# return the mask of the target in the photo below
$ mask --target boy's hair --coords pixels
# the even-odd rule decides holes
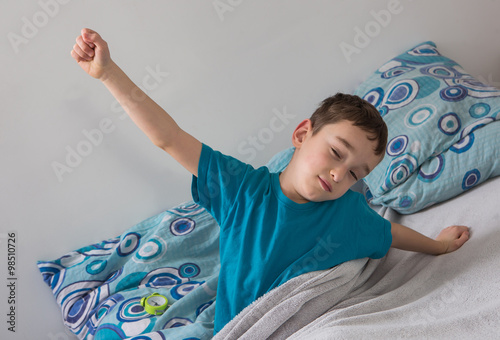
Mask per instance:
[[[380,155],[384,153],[386,147],[388,135],[387,127],[378,110],[371,104],[358,96],[340,93],[335,94],[335,95],[325,99],[310,118],[313,130],[313,135],[319,132],[322,127],[328,124],[333,124],[345,120],[352,122],[354,126],[358,126],[364,131],[368,133],[368,139],[372,141],[378,141],[377,145],[374,151],[376,155]]]

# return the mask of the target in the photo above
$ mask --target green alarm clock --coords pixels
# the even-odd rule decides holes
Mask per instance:
[[[157,293],[153,293],[153,294],[147,297],[142,298],[141,301],[141,305],[143,306],[145,311],[149,314],[156,315],[160,315],[164,313],[168,306],[168,301],[166,297]]]

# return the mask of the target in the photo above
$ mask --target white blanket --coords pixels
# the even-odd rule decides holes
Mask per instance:
[[[318,339],[499,339],[500,332],[500,177],[490,180],[458,197],[415,214],[402,216],[389,210],[379,212],[388,219],[405,225],[433,238],[445,227],[454,224],[462,224],[471,227],[471,239],[457,252],[439,256],[428,255],[391,249],[385,258],[378,260],[362,259],[345,263],[329,270],[304,274],[269,292],[244,310],[218,333],[215,339],[265,339],[269,338]]]

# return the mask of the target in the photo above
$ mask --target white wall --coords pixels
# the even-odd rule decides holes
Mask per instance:
[[[322,99],[338,91],[352,92],[359,83],[386,60],[423,41],[434,40],[443,54],[453,58],[472,74],[497,85],[500,81],[500,25],[498,21],[500,0],[457,1],[366,0],[362,1],[291,0],[143,1],[117,0],[47,0],[35,1],[3,0],[0,13],[1,41],[0,93],[2,101],[0,132],[1,174],[0,249],[0,339],[71,339],[62,323],[58,307],[36,268],[36,260],[55,259],[72,250],[119,234],[136,223],[190,198],[190,175],[152,144],[128,118],[123,119],[103,85],[86,75],[68,54],[81,28],[89,27],[98,31],[110,45],[112,56],[138,85],[148,85],[150,95],[176,119],[181,126],[205,143],[258,166],[263,165],[275,153],[289,146],[290,135],[296,125],[311,114]],[[16,299],[16,334],[7,331],[6,315],[9,311],[6,266],[7,257],[6,234],[9,230],[16,233]],[[82,131],[91,131],[107,121],[112,130],[78,162],[68,158],[68,149],[82,148],[88,139]],[[276,111],[292,116],[281,131],[266,136]],[[273,140],[251,158],[249,140],[267,137]],[[356,31],[370,29],[373,37],[362,46]],[[356,47],[360,50],[347,58],[340,48],[347,43]],[[52,166],[54,162],[71,167],[71,172],[58,175]],[[169,74],[145,79],[155,69]],[[215,8],[225,3],[225,13]],[[377,12],[385,22],[377,24]],[[392,9],[391,17],[381,16]]]

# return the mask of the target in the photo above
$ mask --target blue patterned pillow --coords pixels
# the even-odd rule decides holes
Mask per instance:
[[[359,86],[354,93],[370,102],[378,109],[388,126],[389,136],[384,160],[364,179],[367,186],[366,197],[374,204],[388,206],[403,214],[413,213],[433,204],[446,200],[459,194],[491,177],[500,175],[500,100],[500,90],[482,83],[465,72],[458,63],[440,54],[433,42],[425,42],[388,61]]]

